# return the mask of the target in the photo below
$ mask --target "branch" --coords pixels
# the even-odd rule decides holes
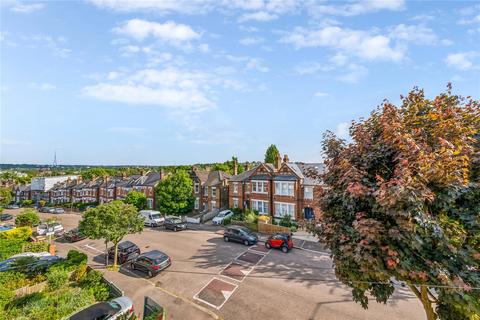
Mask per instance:
[[[427,288],[427,291],[428,295],[433,299],[429,301],[432,303],[438,303],[438,300],[433,294],[430,290],[431,289]]]
[[[421,300],[422,298],[420,292],[414,285],[408,284],[408,285],[414,294]]]

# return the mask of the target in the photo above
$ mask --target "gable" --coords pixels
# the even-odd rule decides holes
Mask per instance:
[[[250,179],[255,180],[261,180],[270,179],[271,177],[271,171],[263,164],[262,164],[258,166],[252,174],[250,178]]]
[[[290,180],[292,180],[292,177],[299,179],[303,178],[299,176],[287,163],[283,163],[279,170],[277,171],[276,175],[280,178],[284,177]]]

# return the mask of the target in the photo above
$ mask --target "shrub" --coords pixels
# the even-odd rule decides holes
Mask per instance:
[[[23,245],[23,251],[26,252],[45,252],[49,250],[49,245],[50,245],[48,241],[40,241],[36,242],[25,242]]]
[[[84,278],[86,276],[87,272],[87,265],[85,264],[81,264],[76,268],[71,277],[71,280],[74,281],[79,284]]]
[[[16,239],[0,239],[0,261],[3,260],[7,259],[11,256],[22,252],[22,247],[25,242],[24,240]]]
[[[27,226],[25,227],[21,227],[5,231],[0,233],[0,239],[13,240],[18,239],[16,240],[21,240],[25,241],[29,239],[32,233],[32,228]]]
[[[37,225],[40,223],[40,219],[37,213],[34,209],[23,209],[20,214],[16,217],[15,224],[18,227],[27,226],[32,227]]]
[[[291,232],[296,232],[297,231],[297,227],[292,225],[290,228]]]
[[[33,204],[33,201],[31,200],[23,200],[20,205],[23,207],[24,206],[29,206]]]
[[[259,215],[258,220],[263,222],[265,223],[268,223],[270,221],[270,217],[265,215],[261,216],[260,217]]]
[[[42,207],[44,207],[46,205],[46,201],[42,200],[39,201],[39,206]]]
[[[0,310],[2,309],[13,300],[15,296],[13,291],[6,288],[0,286]],[[2,315],[0,312],[0,316]]]
[[[235,214],[233,215],[242,215],[242,209],[238,208],[233,208],[229,209]]]
[[[291,217],[288,215],[284,215],[281,219],[279,223],[280,226],[282,226],[290,228],[292,226]]]
[[[69,276],[68,271],[60,267],[51,267],[46,274],[48,287],[50,291],[54,291],[59,289],[67,284]]]
[[[89,270],[86,275],[80,282],[80,286],[85,289],[90,291],[95,297],[96,301],[103,301],[108,299],[110,294],[108,286],[104,283],[102,273],[98,271],[94,270]]]
[[[68,261],[75,265],[85,264],[87,261],[87,255],[83,253],[76,250],[70,250],[67,255],[67,261]]]
[[[231,224],[232,218],[233,217],[228,217],[224,219],[222,223],[223,225],[227,225]]]

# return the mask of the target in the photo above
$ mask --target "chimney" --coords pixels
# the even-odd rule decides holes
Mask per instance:
[[[234,159],[234,160],[233,166],[234,164],[233,172],[234,170],[233,174],[235,175],[238,175],[238,163],[237,159]]]
[[[281,166],[282,162],[282,158],[281,158],[280,154],[277,154],[277,155],[275,159],[274,166],[276,170],[279,170]]]
[[[140,174],[143,176],[144,176],[146,172],[145,171],[143,168],[140,170]]]
[[[245,170],[243,171],[247,171],[250,170],[250,165],[248,161],[246,163],[245,161],[244,168]]]
[[[287,154],[285,154],[283,160],[284,163],[288,163],[289,162],[289,158]]]
[[[79,175],[77,178],[77,184],[80,184],[82,181],[82,176]]]

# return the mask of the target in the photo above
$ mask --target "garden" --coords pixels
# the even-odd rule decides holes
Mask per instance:
[[[297,222],[293,221],[289,215],[285,215],[280,219],[272,219],[271,217],[264,215],[259,215],[258,211],[254,210],[247,209],[243,211],[237,208],[232,208],[234,209],[229,209],[235,214],[228,218],[224,219],[223,224],[226,225],[233,224],[245,226],[253,231],[258,231],[258,224],[259,220],[265,223],[269,223],[271,221],[272,224],[282,226],[288,228],[293,232],[297,231],[298,227]]]

